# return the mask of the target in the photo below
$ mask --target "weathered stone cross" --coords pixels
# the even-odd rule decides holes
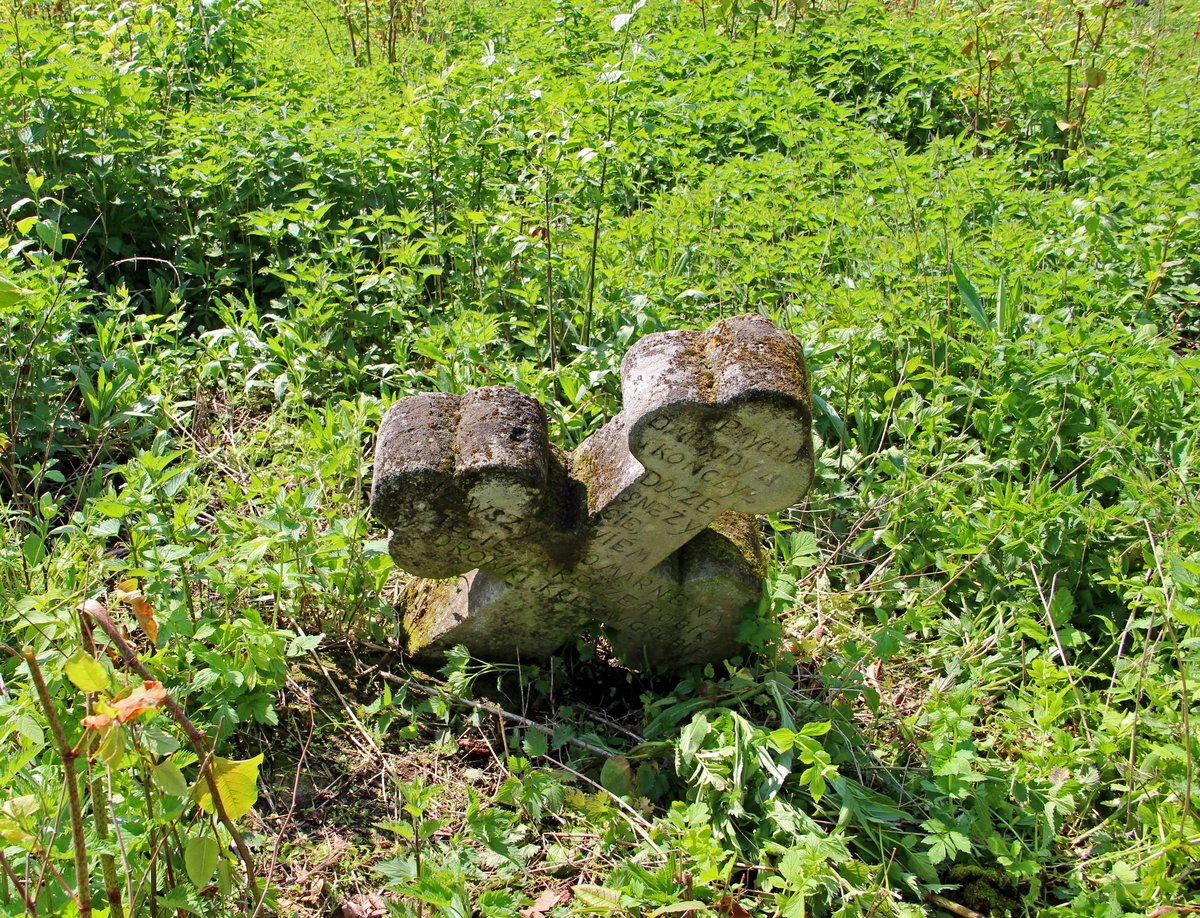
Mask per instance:
[[[737,316],[717,323],[704,332],[680,331],[649,335],[634,346],[622,362],[623,411],[568,456],[548,443],[546,413],[537,402],[509,387],[488,387],[460,396],[437,393],[401,399],[385,414],[378,437],[371,511],[392,529],[389,549],[398,566],[418,576],[403,593],[400,611],[409,652],[432,657],[461,642],[480,658],[497,660],[544,659],[580,632],[589,621],[602,621],[614,647],[627,663],[662,667],[724,658],[738,650],[735,634],[744,606],[758,597],[765,564],[754,514],[785,509],[802,499],[812,480],[809,394],[800,344],[760,316]]]

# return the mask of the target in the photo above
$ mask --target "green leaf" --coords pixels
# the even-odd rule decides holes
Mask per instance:
[[[611,19],[611,26],[615,34],[618,33],[630,22],[633,17],[645,4],[646,0],[639,0],[634,5],[629,13],[618,14]]]
[[[185,864],[189,879],[196,888],[200,889],[206,886],[216,869],[220,854],[220,850],[217,841],[212,836],[204,835],[189,840],[186,846],[184,856]]]
[[[39,238],[47,248],[57,254],[61,253],[64,236],[57,224],[47,219],[42,219],[36,224],[35,231]]]
[[[831,728],[831,722],[827,721],[817,721],[808,723],[802,726],[800,731],[800,735],[805,736],[819,736],[827,734]]]
[[[685,900],[661,907],[649,913],[646,918],[657,918],[657,916],[676,913],[697,911],[702,912],[710,906],[706,903],[696,900]]]
[[[956,262],[952,262],[952,267],[959,293],[962,300],[972,318],[979,327],[984,330],[991,330],[991,323],[983,308],[981,300],[977,290],[973,284]]]
[[[36,747],[42,746],[45,741],[44,731],[36,719],[27,714],[21,714],[9,722],[16,732],[32,745]]]
[[[80,690],[88,693],[93,692],[107,691],[109,687],[109,679],[108,674],[102,665],[88,653],[81,649],[70,658],[64,668],[65,675]]]
[[[143,740],[154,754],[162,756],[171,755],[181,747],[177,739],[153,723],[148,723],[142,733]]]
[[[119,768],[125,754],[125,734],[120,725],[114,722],[104,732],[102,741],[97,752],[98,758],[107,765],[113,768]]]
[[[153,777],[156,784],[167,794],[178,797],[186,797],[188,793],[188,786],[186,780],[178,766],[169,760],[158,763],[153,769]]]
[[[286,654],[289,658],[298,656],[307,653],[316,649],[324,638],[324,633],[313,635],[299,635],[292,639],[287,648]]]
[[[12,280],[0,273],[0,309],[8,307],[17,303],[25,297],[30,295],[31,292],[18,286]]]
[[[233,871],[227,859],[220,858],[217,865],[218,887],[222,896],[228,897],[232,894],[233,888]]]
[[[621,894],[619,890],[609,889],[589,884],[580,884],[574,887],[573,891],[576,902],[590,910],[596,910],[607,913],[620,909]]]
[[[546,755],[548,751],[548,741],[546,736],[539,731],[527,730],[525,733],[522,744],[524,753],[531,757],[537,757]]]
[[[1013,285],[1008,285],[1002,276],[999,283],[997,298],[997,329],[1005,335],[1015,329],[1018,311],[1023,294],[1023,282],[1019,277]]]
[[[46,552],[46,548],[44,539],[36,533],[29,533],[24,540],[22,546],[22,552],[27,562],[31,567],[36,566],[44,559]]]
[[[616,756],[606,761],[601,771],[601,784],[609,791],[617,797],[628,797],[633,795],[635,791],[635,782],[633,770],[628,760],[622,756]]]
[[[682,760],[686,761],[699,749],[709,731],[709,724],[703,714],[695,716],[692,722],[681,731],[679,741],[679,754]]]
[[[212,764],[216,787],[226,813],[231,820],[237,820],[246,814],[253,806],[257,799],[257,779],[263,754],[250,759],[237,761],[214,757]],[[201,776],[191,794],[198,806],[207,813],[215,815],[216,809],[207,781]]]

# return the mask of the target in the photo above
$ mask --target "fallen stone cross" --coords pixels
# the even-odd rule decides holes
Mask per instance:
[[[735,635],[744,607],[759,597],[765,565],[755,514],[784,510],[803,498],[813,478],[808,387],[800,344],[765,318],[749,314],[723,320],[704,330],[651,334],[634,345],[621,364],[623,411],[569,455],[549,443],[545,412],[537,401],[508,386],[486,387],[461,396],[439,393],[404,398],[391,407],[380,424],[375,459],[371,512],[391,528],[389,551],[399,567],[417,576],[402,594],[399,608],[409,653],[432,658],[461,643],[477,657],[500,661],[545,659],[594,621],[602,622],[615,651],[632,666],[664,667],[722,659],[740,650]]]

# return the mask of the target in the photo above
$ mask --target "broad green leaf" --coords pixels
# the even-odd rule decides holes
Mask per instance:
[[[524,753],[531,757],[537,757],[546,755],[548,750],[548,742],[547,738],[543,733],[528,729],[525,733],[522,744]]]
[[[46,247],[57,254],[61,252],[64,237],[57,223],[46,219],[42,219],[35,225],[35,232]]]
[[[189,840],[185,849],[184,859],[188,876],[194,886],[199,889],[207,885],[216,869],[220,854],[220,850],[216,839],[208,835],[203,835]]]
[[[36,719],[28,714],[20,714],[10,721],[10,725],[15,731],[32,745],[39,747],[45,743],[45,734],[43,729]]]
[[[576,902],[589,909],[602,911],[606,913],[620,909],[621,894],[619,890],[608,889],[590,884],[578,884],[573,890]]]
[[[155,765],[153,769],[153,777],[155,782],[165,793],[178,797],[186,797],[188,793],[188,785],[179,767],[173,762],[166,760]]]
[[[3,274],[0,274],[0,309],[10,306],[15,304],[25,297],[30,295],[30,291],[18,286],[11,280]]]
[[[961,269],[956,262],[952,262],[952,267],[959,293],[962,300],[972,318],[981,329],[990,331],[991,325],[982,305],[981,299],[975,286]]]
[[[324,633],[312,635],[298,635],[292,639],[287,648],[286,655],[290,658],[315,650],[316,648],[325,637]]]
[[[219,858],[217,866],[218,887],[222,896],[227,897],[232,894],[233,886],[233,872],[228,860],[224,858]]]
[[[69,680],[80,690],[86,692],[94,692],[107,691],[109,687],[109,677],[103,666],[92,656],[81,649],[73,655],[64,667],[64,671]]]
[[[143,730],[142,737],[152,751],[157,755],[163,756],[170,755],[180,749],[180,744],[177,739],[153,723],[148,723]]]
[[[29,566],[33,567],[41,563],[46,553],[46,546],[45,541],[38,533],[29,533],[23,541],[22,548],[22,552]]]
[[[686,761],[702,744],[709,731],[709,725],[704,715],[697,715],[689,725],[681,731],[679,742],[679,754]]]
[[[89,508],[99,514],[107,518],[120,520],[126,516],[131,508],[129,503],[113,499],[100,499],[90,502]]]
[[[252,808],[257,799],[257,779],[263,755],[259,754],[255,758],[239,761],[214,757],[212,764],[216,786],[227,815],[232,821],[241,818]],[[201,776],[193,790],[193,798],[199,807],[207,813],[216,814],[216,808],[206,780]]]
[[[119,767],[125,755],[125,733],[116,723],[110,725],[105,732],[97,753],[99,759],[107,765],[113,768]]]
[[[616,15],[611,21],[611,25],[614,33],[619,33],[629,22],[633,17],[645,4],[646,0],[637,0],[630,12]]]
[[[36,844],[36,838],[28,832],[15,820],[7,816],[0,815],[0,840],[9,845],[16,846],[26,850],[32,850]]]
[[[635,789],[634,774],[628,759],[622,756],[616,756],[606,761],[601,771],[601,784],[614,795],[620,797],[633,796]]]

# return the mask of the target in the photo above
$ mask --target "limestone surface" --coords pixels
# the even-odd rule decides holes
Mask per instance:
[[[548,442],[545,412],[537,402],[509,387],[488,387],[465,395],[431,394],[401,399],[386,414],[378,435],[371,511],[391,529],[390,552],[398,565],[419,577],[406,588],[400,608],[409,653],[432,657],[461,642],[480,658],[515,661],[545,658],[597,620],[622,658],[641,667],[667,667],[724,658],[738,651],[735,633],[745,606],[759,597],[764,562],[755,514],[783,510],[802,499],[812,481],[811,410],[802,352],[797,340],[758,315],[725,318],[705,331],[677,331],[646,336],[630,350],[622,364],[623,411],[568,456]]]

